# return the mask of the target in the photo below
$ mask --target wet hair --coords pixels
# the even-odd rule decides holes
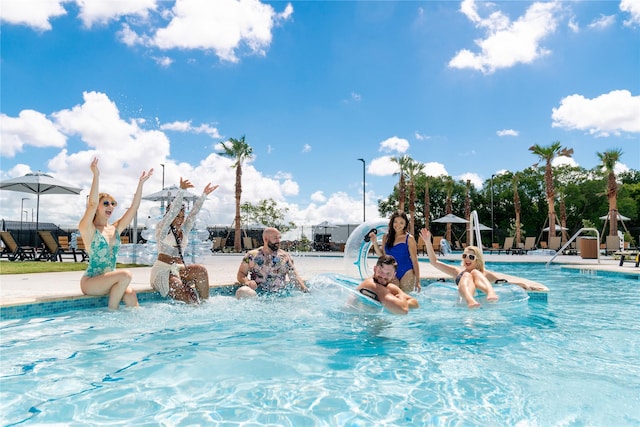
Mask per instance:
[[[467,246],[464,252],[467,253],[467,250],[472,251],[476,258],[475,260],[476,264],[476,267],[479,271],[484,272],[485,270],[485,264],[482,252],[477,246]],[[461,261],[462,265],[465,261]]]
[[[396,260],[393,256],[389,255],[383,255],[378,258],[376,265],[381,267],[385,265],[389,265],[393,266],[394,270],[397,270],[398,265]]]
[[[406,213],[402,211],[397,211],[392,214],[389,221],[386,241],[385,246],[390,249],[394,244],[396,236],[395,230],[393,226],[394,220],[399,217],[403,218],[405,220],[405,224],[404,231],[407,232],[409,225],[409,221],[408,217]]]

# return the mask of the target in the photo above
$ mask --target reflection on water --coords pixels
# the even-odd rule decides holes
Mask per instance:
[[[44,319],[13,320],[0,323],[1,378],[2,384],[0,407],[3,425],[64,423],[69,424],[271,425],[299,426],[444,425],[640,425],[636,404],[640,382],[636,356],[640,354],[637,281],[588,276],[535,267],[529,272],[551,288],[548,303],[530,302],[516,306],[488,306],[472,311],[451,302],[433,302],[425,293],[416,295],[422,307],[406,316],[360,313],[347,303],[345,291],[328,282],[313,283],[312,292],[275,299],[236,300],[227,296],[216,296],[198,307],[167,303],[148,304],[136,310],[87,310]]]

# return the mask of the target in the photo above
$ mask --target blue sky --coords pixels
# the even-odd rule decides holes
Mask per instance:
[[[576,151],[572,159],[558,159],[588,168],[598,165],[597,152],[621,148],[624,154],[617,170],[640,169],[640,0],[555,2],[405,1],[314,1],[272,2],[222,0],[126,1],[1,0],[1,114],[0,178],[6,179],[41,170],[84,188],[83,196],[41,196],[40,220],[74,227],[80,218],[91,181],[89,165],[93,156],[100,157],[101,189],[114,195],[124,208],[130,200],[141,171],[154,167],[155,175],[146,183],[145,194],[161,190],[163,163],[166,185],[177,184],[180,176],[193,180],[199,193],[208,181],[221,186],[207,201],[202,217],[209,224],[231,225],[234,213],[234,174],[230,160],[218,155],[220,141],[245,135],[256,156],[244,166],[243,201],[257,202],[269,196],[289,210],[289,220],[306,227],[326,220],[337,223],[360,223],[363,215],[362,164],[357,158],[366,159],[366,220],[377,218],[377,200],[388,196],[397,180],[391,157],[406,154],[423,163],[429,175],[445,174],[480,185],[493,174],[506,170],[522,170],[538,161],[527,149],[534,144],[548,145],[557,140]],[[19,221],[21,198],[26,209],[35,208],[35,195],[0,190],[0,217]],[[157,209],[157,203],[143,202],[141,218]]]

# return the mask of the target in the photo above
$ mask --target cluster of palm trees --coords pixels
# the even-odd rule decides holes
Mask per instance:
[[[529,223],[529,232],[542,229],[548,222],[549,235],[555,235],[557,221],[556,206],[558,201],[560,224],[564,240],[567,240],[567,200],[571,201],[570,208],[574,221],[574,228],[578,228],[575,219],[581,215],[593,219],[594,210],[581,200],[581,191],[575,189],[580,186],[593,187],[584,183],[601,182],[601,175],[606,174],[606,192],[597,191],[598,198],[606,194],[608,205],[610,235],[617,235],[618,196],[620,185],[614,169],[623,154],[618,148],[597,154],[602,164],[590,172],[578,167],[565,166],[553,167],[553,161],[560,156],[571,157],[574,149],[563,147],[558,140],[548,146],[534,145],[529,148],[530,152],[538,157],[543,166],[539,167],[537,163],[521,172],[508,172],[498,176],[503,188],[501,196],[508,194],[504,184],[510,184],[512,202],[502,197],[498,199],[498,210],[503,221],[507,220],[509,227],[502,227],[505,233],[515,237],[516,242],[523,242],[521,190],[525,192],[527,205],[525,214]],[[429,229],[431,218],[453,213],[454,203],[462,209],[460,200],[464,199],[464,210],[466,219],[470,218],[471,204],[485,220],[489,212],[493,212],[493,196],[490,209],[484,196],[474,191],[469,182],[457,182],[448,176],[431,177],[424,174],[423,164],[406,155],[392,159],[398,166],[399,181],[389,198],[378,202],[380,215],[387,216],[396,209],[405,211],[406,194],[408,189],[408,212],[411,219],[410,232],[415,234],[418,222]],[[634,186],[630,189],[636,197],[627,195],[625,203],[633,220],[637,219],[640,187],[638,170],[628,174]],[[546,219],[544,225],[533,219],[532,212],[540,212],[539,199],[546,201]],[[416,193],[419,188],[424,188],[423,207],[416,203]],[[451,224],[446,224],[445,237],[451,242]],[[543,167],[544,187],[540,188],[540,175]],[[490,190],[493,195],[493,175],[490,184]],[[544,197],[539,197],[538,189],[544,191]],[[526,181],[523,188],[521,182],[522,178]],[[573,196],[566,196],[570,190]],[[512,214],[507,209],[513,209]],[[585,195],[584,200],[590,199]],[[438,189],[434,195],[434,188]]]
[[[559,203],[561,229],[565,241],[568,217],[566,200],[570,200],[570,212],[573,217],[588,216],[588,210],[593,211],[593,203],[586,194],[601,182],[600,176],[604,173],[606,177],[606,188],[596,192],[596,197],[607,196],[609,219],[609,235],[617,235],[618,196],[620,185],[614,169],[623,154],[619,148],[597,153],[602,165],[591,171],[569,167],[553,167],[553,160],[560,156],[571,157],[574,150],[563,146],[558,140],[548,146],[534,145],[528,149],[544,163],[544,189],[540,188],[540,169],[537,163],[523,171],[514,173],[508,172],[498,176],[497,184],[502,186],[501,196],[511,193],[512,197],[498,197],[498,217],[509,224],[509,234],[514,236],[517,243],[523,240],[522,216],[526,216],[530,231],[539,229],[539,223],[533,213],[541,211],[540,199],[546,202],[546,221],[549,226],[549,235],[556,235],[556,199]],[[489,210],[487,197],[476,191],[468,180],[464,183],[456,182],[449,176],[432,177],[424,174],[424,164],[407,155],[391,158],[398,166],[398,182],[389,198],[378,202],[380,216],[387,217],[395,210],[408,211],[410,220],[409,229],[413,235],[418,226],[430,228],[430,216],[453,213],[454,203],[461,207],[460,199],[464,199],[463,207],[466,219],[469,219],[472,205],[485,220]],[[234,251],[241,252],[241,221],[242,163],[253,156],[253,148],[246,142],[244,134],[240,139],[231,138],[220,144],[223,150],[220,154],[234,160],[232,166],[235,170],[235,225]],[[640,208],[640,172],[633,171],[629,175],[630,186],[624,199],[632,219],[637,219]],[[491,225],[493,230],[493,207],[494,175],[490,181],[491,201]],[[451,223],[446,225],[446,238],[451,242]],[[522,213],[522,195],[527,209]],[[418,192],[422,187],[425,192],[421,198]],[[508,209],[513,209],[513,215],[509,214]],[[542,189],[545,196],[540,197]],[[508,227],[497,227],[503,230]],[[418,204],[422,198],[422,206]]]

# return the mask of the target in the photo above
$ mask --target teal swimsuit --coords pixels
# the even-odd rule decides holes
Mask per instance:
[[[108,242],[104,236],[96,229],[93,239],[90,246],[90,254],[88,266],[84,276],[93,277],[115,270],[117,256],[121,242],[119,234],[116,233],[116,242],[113,247],[110,247]]]

